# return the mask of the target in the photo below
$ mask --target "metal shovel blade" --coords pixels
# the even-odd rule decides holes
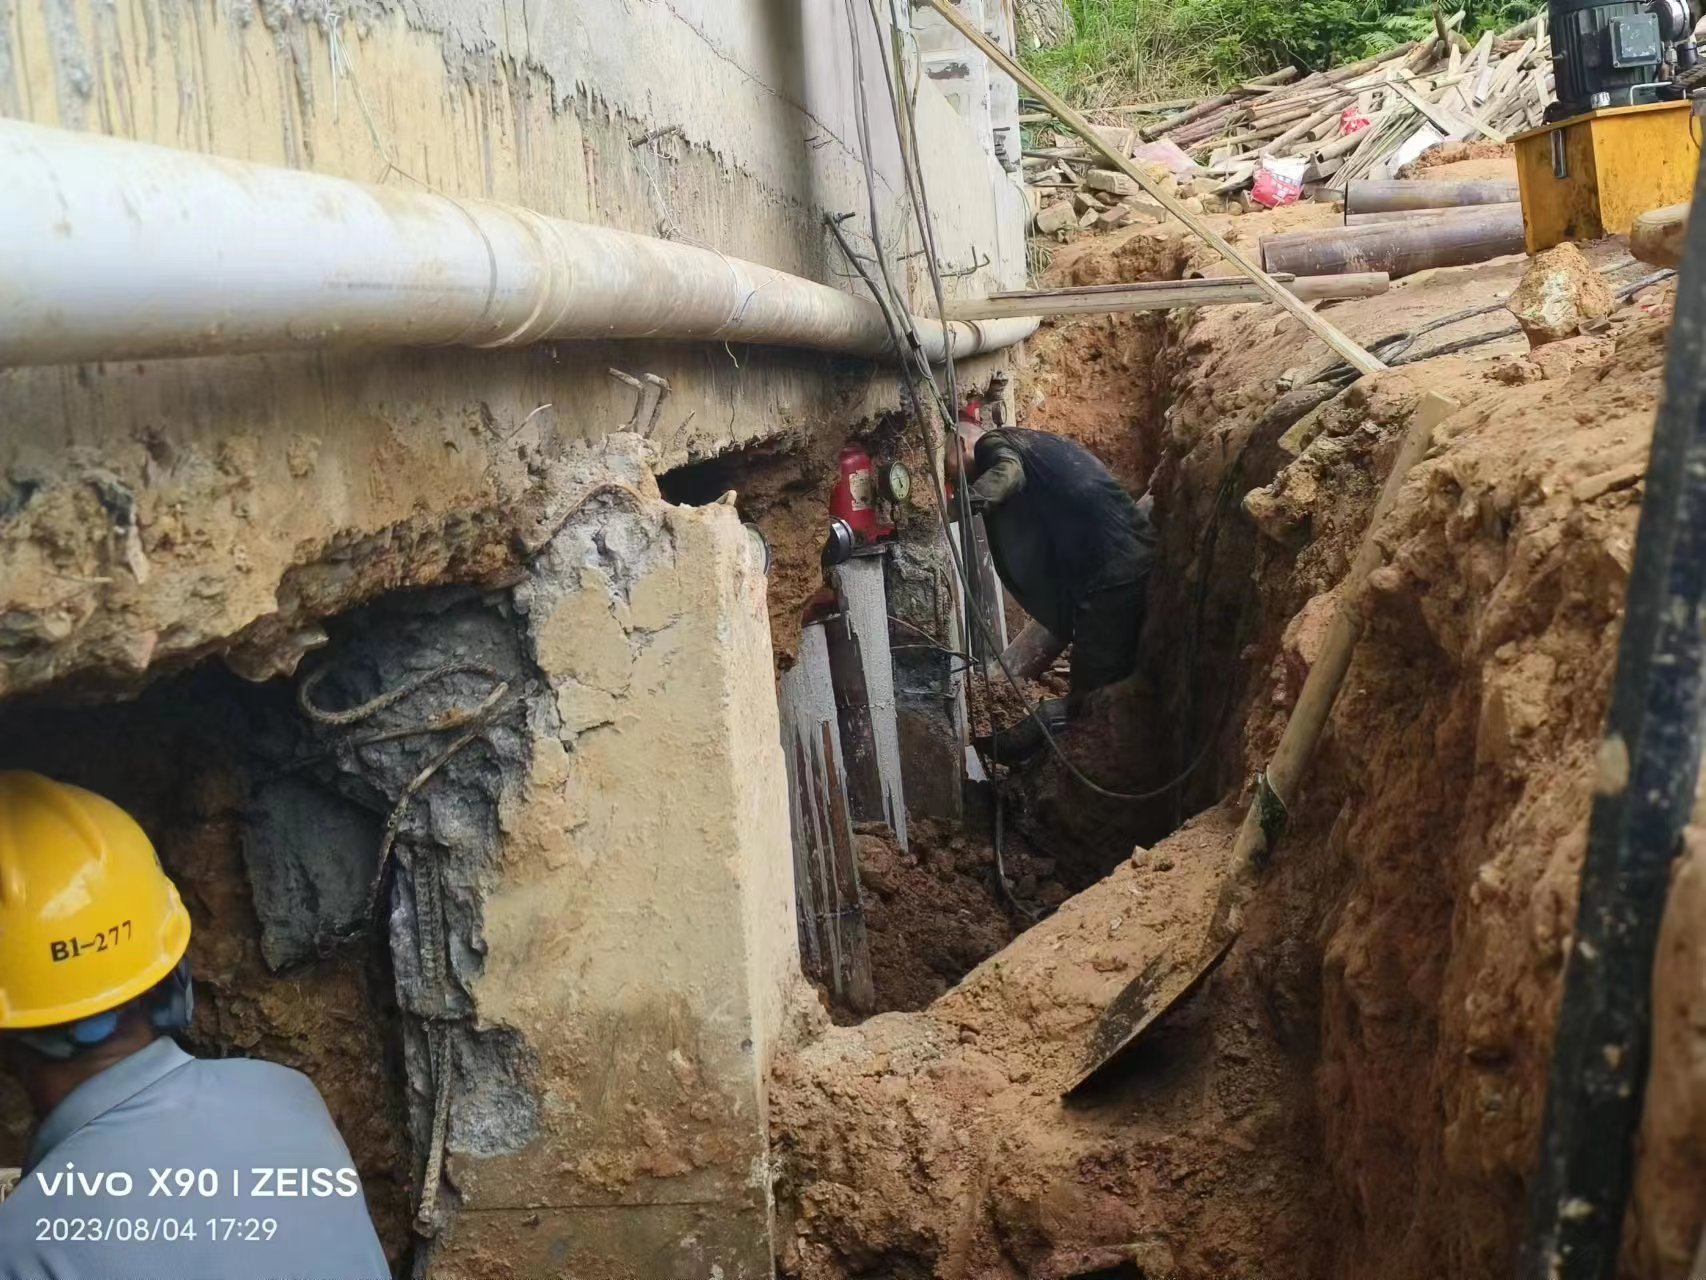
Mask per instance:
[[[1192,964],[1180,963],[1159,955],[1106,1007],[1092,1036],[1084,1069],[1061,1096],[1069,1100],[1103,1075],[1149,1028],[1175,1008],[1187,1001],[1222,963],[1236,940],[1236,932],[1228,932]]]

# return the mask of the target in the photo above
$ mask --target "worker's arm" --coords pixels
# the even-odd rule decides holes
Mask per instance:
[[[988,507],[998,505],[1024,489],[1025,477],[1022,460],[1017,452],[997,443],[992,450],[995,459],[983,472],[969,490],[973,511],[980,511]]]

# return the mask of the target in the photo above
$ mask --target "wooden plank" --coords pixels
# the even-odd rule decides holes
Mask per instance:
[[[987,298],[1000,300],[1019,299],[1047,300],[1119,293],[1149,293],[1164,296],[1185,288],[1203,283],[1203,278],[1197,277],[1192,279],[1131,282],[1097,285],[1071,286],[1037,290],[1023,289],[991,292]],[[1275,280],[1284,283],[1292,282],[1296,277],[1282,273],[1270,273]]]
[[[1102,154],[1217,252],[1252,280],[1267,298],[1288,311],[1353,368],[1364,374],[1383,371],[1387,366],[1269,277],[1256,262],[1246,256],[1126,157],[1118,155],[1102,140],[1088,120],[1009,56],[953,5],[952,0],[926,0],[930,7],[999,68]]]
[[[847,802],[845,769],[836,731],[837,713],[830,662],[823,626],[815,625],[802,630],[798,663],[782,677],[777,699],[785,760],[789,770],[790,822],[795,865],[796,902],[803,957],[809,971],[854,1010],[869,1011],[874,1002],[867,934],[857,876],[856,849]]]
[[[1501,61],[1484,95],[1477,94],[1484,101],[1497,99],[1505,88],[1516,78],[1528,56],[1536,51],[1536,41],[1530,38],[1518,50]]]
[[[1490,86],[1496,70],[1492,54],[1493,34],[1490,30],[1483,36],[1481,45],[1477,48],[1478,70],[1471,93],[1471,99],[1474,104],[1479,105],[1486,102],[1490,95]]]
[[[1477,119],[1472,119],[1429,102],[1403,82],[1393,82],[1393,88],[1424,116],[1449,137],[1463,134],[1472,129],[1482,133],[1494,142],[1503,143],[1507,140],[1506,135]]]
[[[1093,293],[1064,290],[1035,291],[949,304],[949,319],[971,321],[1037,316],[1062,316],[1167,310],[1186,306],[1233,305],[1265,302],[1266,298],[1253,282],[1237,278],[1170,282],[1165,290],[1148,285],[1098,286]],[[1283,285],[1298,301],[1305,302],[1373,296],[1387,291],[1390,279],[1383,273],[1348,273],[1335,276],[1290,279]]]

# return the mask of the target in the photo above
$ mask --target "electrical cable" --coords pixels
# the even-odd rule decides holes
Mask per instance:
[[[1037,722],[1049,747],[1062,765],[1079,783],[1095,793],[1122,802],[1143,803],[1169,793],[1192,775],[1205,757],[1203,753],[1177,776],[1155,790],[1137,793],[1122,793],[1102,786],[1089,779],[1067,756],[1034,706],[1029,713]],[[948,537],[950,553],[963,582],[967,572],[952,534],[939,487],[933,486],[940,518]],[[826,221],[835,232],[850,260],[876,296],[880,292],[858,258],[851,253],[834,219],[826,216]],[[980,629],[985,643],[992,651],[998,648],[993,630],[982,614],[968,608],[964,612]],[[994,661],[1021,700],[1028,700],[1023,687],[1006,664],[1004,656],[997,652]],[[887,317],[888,308],[879,306]]]
[[[883,68],[902,156],[905,181],[924,244],[926,264],[939,315],[947,316],[946,301],[925,179],[918,162],[919,148],[916,127],[916,83],[909,91],[904,106],[886,57]],[[970,631],[970,617],[975,614],[989,651],[1001,662],[999,647],[979,604],[981,593],[960,555],[954,558],[963,583],[965,644],[968,651],[975,650]],[[998,889],[1008,904],[1034,922],[1039,916],[1017,900],[1006,876],[1003,847],[1004,795],[997,785],[994,796],[993,853]],[[959,529],[970,532],[974,517],[967,483],[962,480],[954,486],[960,511]],[[944,353],[950,403],[957,410],[960,400],[951,338]],[[995,702],[991,678],[986,664],[983,669],[986,704],[994,715]],[[999,763],[997,731],[992,723],[990,769],[992,778]],[[950,413],[947,424],[952,448],[960,450],[957,419]],[[872,19],[880,40],[882,27],[875,0],[869,0]],[[1029,712],[1047,732],[1035,707]],[[951,531],[945,529],[951,548],[957,551]],[[1005,676],[1012,682],[1012,673],[1002,663]],[[896,60],[900,58],[899,41],[895,42]]]
[[[949,386],[946,404],[922,351],[904,296],[896,289],[884,257],[875,194],[875,176],[870,156],[869,105],[863,82],[863,64],[852,0],[844,0],[853,51],[860,145],[870,212],[873,247],[893,306],[906,321],[906,332],[893,334],[898,349],[904,337],[942,413],[951,447],[959,449],[956,415],[959,398],[951,329],[945,343],[944,364]],[[927,203],[922,174],[913,175],[917,152],[915,128],[903,127],[901,99],[886,54],[882,60],[908,196],[924,242],[924,255],[940,315],[946,316],[945,297]],[[947,459],[945,449],[938,451],[924,412],[918,413],[932,467],[932,492],[960,585],[962,641],[968,654],[975,649],[970,619],[975,615],[991,653],[998,649],[978,603],[979,593],[954,536],[942,496],[943,478],[935,474],[935,458]],[[1015,899],[1005,873],[1002,849],[1002,794],[995,790],[994,857],[998,893],[1014,908],[1034,921],[1037,917]],[[966,484],[955,485],[961,511],[960,530],[971,530],[972,515]],[[870,8],[875,34],[882,43],[883,25],[873,0]],[[922,410],[918,389],[908,374],[911,400]],[[853,263],[874,293],[875,284],[856,259]],[[986,701],[994,707],[985,666]],[[853,256],[836,229],[844,253]],[[885,319],[893,320],[888,308],[883,308]]]
[[[902,165],[903,183],[920,235],[925,262],[939,316],[946,317],[947,309],[927,190],[918,158],[919,153],[914,112],[906,110],[887,55],[880,58]],[[916,356],[922,353],[904,295],[897,290],[884,260],[875,197],[875,177],[870,155],[869,102],[861,73],[856,80],[862,159],[878,261],[895,307],[906,320],[907,337]],[[957,430],[956,416],[960,402],[957,369],[950,328],[945,340],[943,366],[947,385],[945,423],[950,434]],[[856,72],[863,67],[852,0],[843,0],[848,17]],[[968,606],[978,597],[975,580],[957,563],[961,583]],[[875,0],[868,0],[872,24],[880,46],[886,33]],[[920,371],[941,406],[942,397],[928,362],[920,360]],[[958,485],[956,489],[962,508],[962,528],[970,528],[969,500]],[[962,644],[968,653],[977,648],[968,622],[962,619]],[[927,438],[934,472],[934,442]],[[900,56],[898,41],[890,41],[897,60]]]
[[[1438,317],[1410,331],[1387,336],[1370,345],[1369,350],[1388,364],[1400,366],[1421,362],[1515,336],[1522,331],[1518,324],[1446,343],[1420,352],[1412,353],[1411,348],[1421,335],[1470,319],[1508,309],[1508,300]],[[1626,302],[1645,289],[1673,278],[1677,273],[1671,269],[1661,269],[1618,288],[1613,295],[1619,303]],[[1312,383],[1347,384],[1360,376],[1343,362],[1335,362],[1308,380]],[[1601,274],[1624,269],[1634,260],[1627,259]]]
[[[1177,776],[1155,790],[1136,793],[1123,793],[1104,787],[1090,779],[1066,755],[1038,710],[1033,706],[1028,713],[1036,721],[1050,749],[1068,773],[1089,790],[1106,798],[1129,803],[1143,803],[1168,794],[1192,775],[1206,756],[1204,752]],[[890,324],[894,322],[875,282],[859,257],[853,253],[835,218],[827,214],[824,221],[830,227],[848,258],[879,302],[879,307]],[[933,493],[956,571],[964,584],[968,575],[944,505],[939,485],[932,485]],[[974,620],[986,645],[993,653],[999,646],[987,619],[978,611],[968,608],[962,611],[968,620]],[[1003,655],[996,651],[994,661],[1021,700],[1029,701],[1024,689],[1007,665]],[[908,376],[903,365],[903,376]]]

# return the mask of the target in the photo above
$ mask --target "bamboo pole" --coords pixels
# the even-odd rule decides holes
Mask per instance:
[[[1266,153],[1276,153],[1342,113],[1346,105],[1354,102],[1354,94],[1332,99],[1311,115],[1293,124],[1262,149]]]
[[[926,0],[929,6],[999,68],[1045,106],[1103,156],[1228,261],[1253,281],[1267,298],[1289,312],[1358,372],[1365,374],[1383,371],[1387,366],[1273,280],[1257,263],[1240,252],[1128,158],[1115,151],[1082,115],[1013,60],[947,0]]]
[[[1019,317],[1109,314],[1165,310],[1192,306],[1260,303],[1266,300],[1251,282],[1239,277],[1230,277],[1071,289],[1026,291],[995,295],[984,299],[948,303],[948,319],[974,321]],[[1382,273],[1356,273],[1284,281],[1284,288],[1303,301],[1337,300],[1375,296],[1389,289],[1389,277]]]
[[[1234,92],[1205,100],[1193,107],[1140,130],[1140,135],[1144,141],[1153,141],[1183,126],[1199,120],[1248,96],[1244,90]],[[937,10],[945,14],[947,10]],[[1045,100],[1045,105],[1053,106]]]
[[[1426,455],[1435,428],[1459,407],[1453,400],[1430,392],[1416,409],[1371,517],[1355,560],[1338,589],[1338,606],[1321,650],[1311,668],[1267,770],[1261,775],[1257,797],[1247,812],[1235,842],[1230,874],[1216,903],[1207,951],[1219,951],[1241,930],[1243,911],[1253,890],[1258,868],[1285,825],[1286,815],[1322,735],[1365,626],[1364,603],[1368,579],[1385,558],[1377,533],[1396,504],[1411,469]]]

